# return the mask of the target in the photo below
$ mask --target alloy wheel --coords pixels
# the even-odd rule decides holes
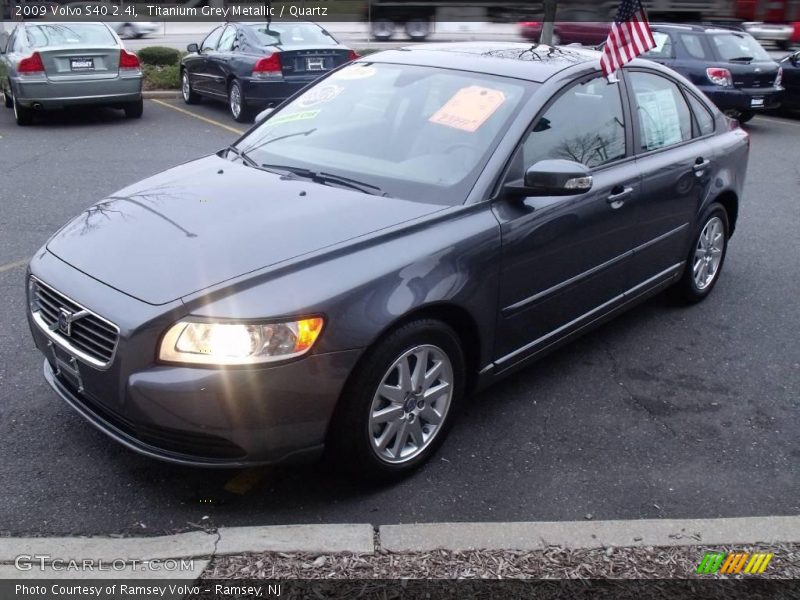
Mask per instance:
[[[190,98],[191,90],[188,74],[184,71],[182,78],[182,92],[184,100],[188,102]]]
[[[721,219],[715,216],[706,223],[699,237],[695,251],[693,265],[693,277],[695,285],[699,291],[703,291],[712,284],[719,271],[725,244],[725,236],[724,225]]]
[[[229,99],[230,109],[232,114],[235,119],[238,119],[241,113],[241,92],[238,85],[234,84],[230,87]]]
[[[368,425],[372,449],[381,461],[394,464],[405,463],[415,458],[429,446],[442,428],[453,396],[453,366],[447,354],[435,345],[419,345],[405,352],[394,361],[382,379],[373,397]]]

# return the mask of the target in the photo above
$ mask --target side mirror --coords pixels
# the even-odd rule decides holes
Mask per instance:
[[[194,43],[191,43],[187,45],[187,51],[190,53],[199,53],[199,48],[198,44]]]
[[[506,185],[505,190],[508,195],[519,197],[538,196],[565,196],[582,194],[590,190],[593,184],[593,179],[589,168],[582,164],[574,161],[558,159],[545,159],[536,163],[526,171],[522,185]]]
[[[271,108],[267,108],[262,111],[256,116],[254,122],[259,123],[266,119],[274,110],[274,108],[269,107]]]

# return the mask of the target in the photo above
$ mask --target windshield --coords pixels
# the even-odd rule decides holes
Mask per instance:
[[[372,63],[354,63],[334,73],[277,111],[238,144],[238,148],[257,164],[305,169],[351,178],[372,186],[391,196],[447,204],[462,203],[526,94],[535,84],[514,79],[428,67]]]
[[[102,24],[84,23],[53,23],[38,25],[27,25],[26,30],[29,43],[33,48],[41,48],[49,46],[76,45],[116,45],[116,40],[106,26]]]
[[[272,23],[268,25],[264,24],[254,24],[249,26],[250,30],[254,33],[256,38],[261,45],[280,45],[284,46],[301,45],[337,45],[336,41],[317,25],[306,23]]]
[[[720,58],[724,60],[743,59],[748,58],[754,60],[772,60],[768,54],[758,42],[753,37],[748,34],[742,33],[724,33],[711,36]]]

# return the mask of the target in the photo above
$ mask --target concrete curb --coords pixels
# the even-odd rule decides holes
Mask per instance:
[[[144,99],[179,99],[181,96],[181,92],[177,90],[154,90],[150,91],[143,91],[142,95]]]
[[[215,533],[193,532],[164,536],[128,538],[94,537],[26,538],[0,537],[0,564],[12,564],[18,555],[47,556],[61,560],[100,559],[108,562],[121,559],[128,561],[150,559],[197,558],[231,554],[239,554],[259,552],[313,552],[324,553],[341,552],[374,553],[374,530],[371,524],[335,524],[330,525],[302,525],[226,528],[221,528]]]
[[[572,549],[607,547],[710,545],[734,545],[777,542],[800,543],[800,515],[717,519],[487,523],[436,523],[380,526],[379,531],[380,548],[393,552],[426,551],[437,549],[456,551],[478,549],[501,550],[540,550],[552,544]],[[330,524],[224,528],[212,533],[198,531],[165,536],[130,538],[95,537],[23,538],[0,537],[0,564],[11,565],[18,555],[46,556],[61,560],[100,559],[107,562],[121,559],[128,561],[198,558],[266,552],[293,552],[324,553],[347,552],[371,555],[375,550],[374,527],[369,524]]]
[[[572,549],[610,547],[708,545],[727,545],[784,542],[800,542],[800,517],[775,517],[672,520],[583,521],[563,522],[479,523],[441,523],[381,526],[379,531],[382,549],[394,552],[410,551],[491,549],[540,550],[552,544]]]

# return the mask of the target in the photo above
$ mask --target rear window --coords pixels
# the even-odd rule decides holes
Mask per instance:
[[[261,45],[279,45],[283,46],[314,45],[330,46],[338,43],[322,29],[316,25],[305,23],[293,24],[295,23],[283,24],[272,23],[271,25],[263,24],[250,25],[250,30],[254,33],[256,38]]]
[[[740,59],[757,60],[771,60],[770,56],[756,40],[748,34],[731,32],[711,35],[712,41],[720,58],[727,61]]]
[[[35,48],[41,48],[51,46],[76,45],[116,45],[116,40],[107,27],[103,24],[89,23],[50,23],[25,27],[29,44]]]

